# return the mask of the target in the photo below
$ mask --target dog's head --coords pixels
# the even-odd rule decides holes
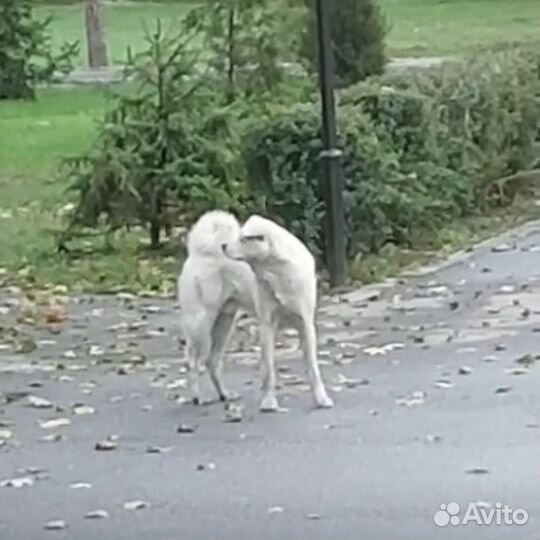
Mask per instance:
[[[250,217],[242,227],[239,238],[236,242],[223,243],[222,248],[225,255],[233,259],[239,260],[243,260],[249,263],[254,263],[261,262],[268,259],[272,253],[272,249],[273,235],[272,237],[273,222],[256,215]]]

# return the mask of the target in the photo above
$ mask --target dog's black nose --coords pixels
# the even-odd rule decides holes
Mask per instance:
[[[227,244],[226,243],[224,243],[222,244],[221,245],[222,250],[224,253],[227,247]]]

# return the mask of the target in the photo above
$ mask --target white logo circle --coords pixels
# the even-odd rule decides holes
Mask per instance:
[[[460,520],[457,515],[460,510],[459,504],[451,501],[448,505],[444,504],[440,504],[440,509],[434,514],[433,519],[435,524],[440,527],[444,527],[450,524],[456,526],[460,524]]]

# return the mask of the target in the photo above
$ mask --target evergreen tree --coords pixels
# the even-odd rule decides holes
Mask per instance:
[[[32,15],[32,0],[0,0],[0,99],[31,99],[35,97],[35,88],[38,83],[51,81],[57,72],[69,72],[72,67],[71,61],[78,52],[78,43],[65,43],[58,54],[53,54],[49,32],[50,17],[43,20],[35,20]]]

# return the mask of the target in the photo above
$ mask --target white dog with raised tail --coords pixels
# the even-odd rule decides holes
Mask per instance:
[[[315,262],[311,253],[299,239],[274,222],[253,214],[242,227],[239,235],[222,236],[222,251],[235,263],[247,263],[255,275],[258,286],[258,315],[261,326],[261,339],[263,370],[263,393],[260,409],[266,411],[273,411],[279,409],[275,391],[276,375],[274,349],[276,330],[280,322],[288,322],[298,329],[304,357],[314,399],[317,406],[327,408],[333,406],[333,401],[328,395],[321,377],[317,356],[317,341],[315,323],[315,317],[317,296]]]
[[[222,380],[222,357],[237,313],[240,308],[252,313],[257,313],[257,296],[258,290],[255,277],[249,265],[244,261],[234,260],[224,255],[222,245],[230,243],[235,243],[240,235],[240,225],[233,215],[223,211],[211,211],[202,215],[189,232],[187,244],[188,254],[178,281],[178,297],[181,308],[181,325],[186,344],[190,375],[190,383],[193,401],[197,405],[201,400],[199,381],[200,366],[206,365],[212,382],[221,400],[225,401],[238,397],[232,392],[227,391]]]

